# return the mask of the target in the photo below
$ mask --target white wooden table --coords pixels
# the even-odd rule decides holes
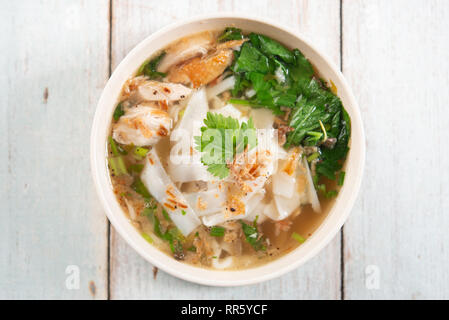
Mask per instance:
[[[315,0],[311,1],[239,0],[232,1],[214,0],[150,0],[30,1],[2,1],[0,7],[0,216],[0,298],[115,299],[158,299],[162,298],[219,299],[320,299],[401,298],[412,299],[449,298],[449,62],[449,1],[405,0]],[[174,278],[161,271],[153,278],[152,266],[137,255],[109,225],[94,191],[89,164],[89,133],[96,104],[110,73],[133,46],[156,30],[181,18],[221,11],[243,12],[273,19],[298,31],[329,55],[342,69],[353,89],[361,109],[367,137],[367,160],[362,190],[352,214],[341,233],[317,256],[305,265],[278,279],[257,285],[234,288],[215,288],[196,285]],[[74,277],[79,273],[79,287]]]

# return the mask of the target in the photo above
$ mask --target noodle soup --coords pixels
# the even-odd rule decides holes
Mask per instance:
[[[324,219],[344,181],[343,165],[347,154],[350,135],[350,119],[331,84],[327,84],[298,49],[290,50],[275,40],[260,34],[247,34],[238,29],[230,27],[224,30],[204,32],[180,39],[146,61],[123,86],[119,101],[112,118],[107,159],[113,188],[119,202],[130,221],[147,241],[177,260],[205,268],[220,269],[240,269],[254,267],[268,262],[292,250],[306,241]]]

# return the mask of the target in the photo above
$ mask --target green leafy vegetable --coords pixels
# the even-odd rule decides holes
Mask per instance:
[[[350,120],[349,116],[346,111],[342,109],[340,124],[340,129],[336,137],[337,141],[333,148],[328,148],[324,146],[321,149],[321,161],[317,163],[316,169],[317,173],[321,174],[332,180],[336,180],[336,172],[342,168],[342,163],[346,156],[349,149],[348,145],[350,136]]]
[[[197,250],[196,246],[192,245],[192,246],[187,249],[187,250],[192,252],[196,252]]]
[[[210,231],[210,235],[216,237],[223,237],[225,232],[225,228],[223,227],[215,226],[213,227],[212,227]]]
[[[243,39],[243,35],[241,29],[240,29],[233,27],[226,27],[224,31],[218,38],[219,43],[220,42],[223,42],[233,40],[238,40]]]
[[[136,177],[133,182],[131,186],[132,189],[143,197],[144,199],[149,201],[150,200],[153,198],[148,190],[144,184],[139,177]]]
[[[143,170],[144,166],[144,164],[132,164],[128,166],[129,171],[139,174]]]
[[[212,174],[222,179],[229,175],[228,163],[232,162],[237,154],[243,152],[246,148],[251,149],[257,145],[257,134],[251,117],[246,124],[244,121],[240,125],[237,119],[230,117],[226,117],[220,114],[208,112],[205,120],[204,125],[201,129],[201,136],[194,137],[197,150],[203,153],[201,157],[201,162],[208,167],[208,171]]]
[[[313,146],[318,147],[318,154],[314,153],[309,157],[308,161],[316,161],[316,172],[315,177],[317,181],[323,176],[335,181],[337,172],[341,170],[343,162],[347,155],[350,132],[350,120],[340,100],[327,86],[323,79],[316,77],[313,66],[301,52],[297,49],[290,50],[275,40],[263,35],[251,33],[248,41],[244,43],[239,51],[234,51],[235,59],[231,69],[236,80],[232,93],[233,98],[229,100],[230,103],[250,106],[254,108],[264,107],[270,109],[274,114],[279,115],[283,114],[281,107],[287,107],[292,108],[288,120],[288,124],[293,130],[287,134],[286,149],[294,145]],[[227,170],[221,166],[212,168],[225,176]],[[246,96],[248,90],[253,90],[254,94]]]
[[[160,238],[168,242],[170,249],[174,255],[175,259],[182,259],[184,255],[183,243],[185,239],[181,232],[176,227],[172,227],[163,232],[161,226],[160,221],[156,214],[152,214],[149,218],[152,218],[154,233]]]
[[[168,212],[164,209],[162,209],[162,214],[167,221],[171,221],[171,219],[168,214]]]
[[[154,59],[144,63],[139,69],[137,73],[139,75],[143,75],[147,76],[151,79],[157,79],[165,77],[166,75],[165,73],[159,72],[157,70],[157,66],[162,59],[165,55],[165,51],[163,51],[160,55],[155,58]]]
[[[265,74],[270,71],[274,71],[274,65],[270,64],[270,60],[255,47],[249,42],[245,42],[242,46],[239,56],[234,65],[233,70],[236,72],[259,72]]]
[[[265,241],[263,237],[261,237],[258,231],[256,221],[253,224],[253,226],[247,224],[241,220],[240,219],[241,226],[242,224],[242,229],[245,236],[247,242],[257,251],[261,250],[264,251],[266,250],[266,246],[264,244]]]
[[[114,109],[113,118],[115,121],[118,121],[121,116],[125,114],[125,110],[124,112],[123,108],[121,101],[117,106],[115,110]]]
[[[258,34],[251,34],[250,36],[251,42],[257,44],[257,46],[260,50],[263,53],[267,56],[272,58],[276,56],[280,58],[287,63],[295,63],[295,57],[293,53],[278,42],[266,36]]]

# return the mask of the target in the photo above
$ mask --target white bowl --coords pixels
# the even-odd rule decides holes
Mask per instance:
[[[111,223],[123,238],[143,257],[154,265],[175,277],[201,284],[217,286],[232,286],[253,284],[274,278],[293,270],[317,254],[336,235],[348,216],[352,208],[361,184],[365,155],[365,138],[359,109],[350,88],[339,70],[328,57],[318,52],[314,47],[295,32],[272,22],[257,18],[230,13],[196,17],[173,24],[156,32],[141,42],[126,56],[113,73],[102,94],[95,115],[91,135],[91,167],[96,188],[102,204]],[[188,35],[207,30],[223,30],[226,26],[235,26],[247,32],[258,32],[273,38],[292,48],[298,48],[316,67],[324,79],[333,81],[338,90],[338,94],[351,118],[352,130],[349,153],[346,162],[346,173],[344,185],[340,191],[335,203],[323,222],[307,241],[296,249],[274,261],[259,267],[237,271],[217,271],[204,269],[179,262],[163,253],[143,239],[124,214],[113,192],[110,181],[106,158],[107,154],[107,139],[110,128],[110,122],[123,84],[139,67],[152,54],[176,40]]]

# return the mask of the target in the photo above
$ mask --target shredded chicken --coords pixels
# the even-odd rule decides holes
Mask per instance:
[[[170,132],[172,124],[172,120],[167,112],[153,107],[143,106],[138,106],[127,110],[125,114],[120,118],[118,122],[113,125],[113,137],[117,142],[128,145],[128,144],[132,144],[136,146],[144,146],[153,145],[159,141],[161,137],[167,136]]]

